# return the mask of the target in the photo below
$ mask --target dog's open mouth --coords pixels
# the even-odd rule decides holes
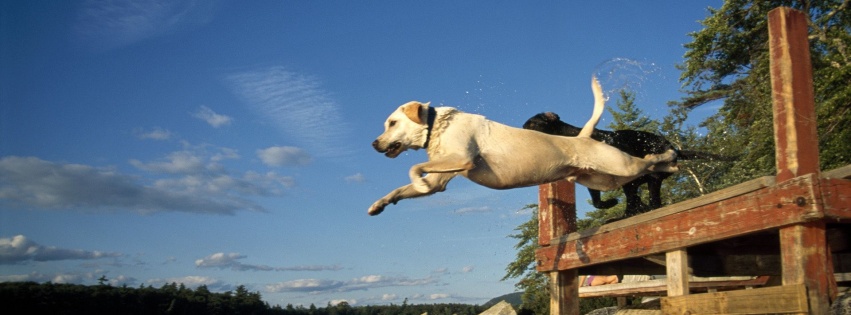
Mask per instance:
[[[401,147],[402,147],[400,142],[393,142],[388,146],[384,155],[390,158],[394,158],[398,156],[401,152]]]

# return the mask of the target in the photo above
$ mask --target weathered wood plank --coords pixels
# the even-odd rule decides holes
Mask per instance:
[[[689,294],[688,256],[685,249],[677,249],[666,253],[667,294],[669,296],[679,296]]]
[[[539,249],[536,254],[538,261],[537,271],[563,270],[622,259],[646,256],[671,250],[748,234],[762,230],[784,226],[799,222],[806,222],[820,219],[824,217],[820,207],[816,206],[816,185],[818,178],[811,174],[735,197],[659,218],[653,221],[644,222],[601,233],[588,235],[584,234],[550,246]]]
[[[551,240],[555,239],[563,235],[576,231],[576,213],[575,190],[575,184],[567,181],[559,181],[551,183],[539,185],[539,244],[543,246],[550,244]]]
[[[836,284],[833,275],[834,271],[833,264],[829,259],[825,229],[825,223],[820,221],[798,224],[780,229],[782,280],[783,285],[803,284],[807,287],[811,314],[826,314],[829,306],[829,300],[836,299]]]
[[[615,315],[659,315],[663,314],[661,310],[639,309],[621,309],[616,311]]]
[[[836,220],[851,220],[851,181],[844,179],[840,179],[822,178],[820,182],[820,187],[825,215],[830,218]]]
[[[551,240],[565,234],[576,231],[575,183],[566,181],[560,181],[547,184],[539,185],[539,244],[543,246],[550,244]],[[550,281],[550,315],[579,315],[578,278],[577,269],[553,271],[549,273]]]
[[[550,315],[579,315],[579,300],[578,289],[580,284],[578,282],[578,274],[575,269],[572,270],[549,272],[550,280]]]
[[[814,107],[814,93],[808,36],[807,13],[783,7],[770,10],[768,17],[770,68],[776,153],[777,181],[782,182],[802,175],[819,173],[819,159],[817,125]],[[797,224],[780,229],[780,235],[783,285],[802,284],[806,286],[809,300],[808,313],[813,314],[827,314],[830,299],[835,298],[836,285],[833,278],[832,263],[828,259],[830,253],[827,247],[824,221]],[[822,202],[815,202],[817,207],[822,208]]]
[[[803,284],[795,285],[781,286],[744,290],[698,294],[676,297],[661,297],[661,309],[663,314],[763,314],[786,313],[806,313],[808,308],[807,295],[807,289]]]
[[[819,172],[818,136],[816,130],[817,123],[814,108],[814,94],[806,13],[788,8],[780,7],[768,12],[770,64],[770,77],[772,89],[774,131],[777,172],[778,182],[799,176]]]
[[[657,279],[655,280],[612,284],[579,288],[579,297],[582,298],[612,296],[653,296],[664,295],[667,290],[667,286],[666,279]],[[740,289],[747,287],[757,287],[765,285],[770,277],[763,276],[752,279],[742,280],[722,280],[700,281],[689,281],[689,292],[704,292],[709,289],[725,290]]]
[[[831,170],[825,171],[821,173],[821,177],[826,178],[849,179],[851,179],[851,164]]]
[[[560,242],[573,240],[599,233],[603,233],[624,227],[655,220],[665,216],[685,211],[742,195],[767,187],[774,185],[775,181],[773,176],[764,176],[733,186],[729,187],[695,198],[664,207],[645,213],[641,214],[593,229],[584,230],[577,233],[571,233],[567,235],[562,235],[556,242]]]

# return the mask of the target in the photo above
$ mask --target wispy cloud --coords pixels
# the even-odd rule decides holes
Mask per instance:
[[[194,117],[207,122],[211,127],[218,128],[226,125],[230,125],[232,121],[232,118],[226,115],[219,114],[209,108],[205,106],[200,106],[198,110],[191,115]]]
[[[263,207],[252,201],[249,197],[281,195],[286,188],[295,184],[291,177],[279,175],[274,172],[260,173],[249,171],[238,177],[229,175],[224,167],[215,161],[233,153],[225,150],[214,154],[185,151],[170,154],[166,159],[153,162],[130,161],[133,165],[155,177],[152,184],[145,184],[138,177],[122,174],[111,168],[99,168],[86,165],[49,162],[35,157],[17,157],[13,156],[0,158],[0,203],[18,207],[50,209],[125,210],[147,213],[170,211],[215,214],[232,214],[240,210],[264,211]]]
[[[172,134],[170,131],[159,127],[155,127],[151,130],[145,131],[142,130],[136,131],[136,135],[141,139],[160,140],[167,140],[171,138]]]
[[[329,93],[322,89],[319,80],[313,77],[293,72],[277,66],[228,75],[225,80],[232,86],[234,92],[262,117],[270,120],[279,130],[313,154],[323,157],[343,157],[351,153],[345,138],[351,130],[341,117],[338,104],[331,98]]]
[[[487,206],[481,206],[477,207],[466,207],[457,209],[453,211],[453,213],[458,214],[482,213],[491,212],[491,208]]]
[[[0,238],[0,264],[9,264],[20,263],[28,261],[49,261],[72,260],[88,260],[115,257],[121,257],[121,253],[115,253],[74,249],[67,249],[50,246],[43,246],[29,239],[23,235],[17,235],[10,238]]]
[[[361,173],[357,173],[352,175],[344,177],[345,182],[352,183],[362,183],[366,181],[365,176]]]
[[[329,271],[334,271],[343,269],[338,265],[315,265],[301,266],[275,267],[264,265],[258,265],[246,264],[238,261],[247,257],[238,253],[216,253],[195,261],[196,268],[209,268],[230,269],[238,271]]]
[[[308,153],[301,149],[296,147],[286,146],[275,146],[264,149],[257,150],[257,154],[264,164],[271,166],[301,166],[309,164],[312,160]]]
[[[107,50],[132,44],[150,38],[178,31],[192,29],[209,21],[215,11],[216,3],[212,1],[175,0],[171,1],[155,0],[112,0],[102,1],[91,0],[83,2],[79,9],[72,30],[74,39],[86,47],[96,50]]]
[[[346,281],[342,281],[323,279],[301,279],[271,284],[267,285],[266,289],[271,292],[306,292],[311,293],[334,292],[345,292],[359,290],[365,290],[384,287],[423,286],[437,283],[438,278],[432,277],[420,278],[394,277],[379,275],[368,275]]]

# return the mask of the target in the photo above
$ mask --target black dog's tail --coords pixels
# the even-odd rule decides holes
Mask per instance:
[[[698,159],[702,160],[719,161],[734,161],[738,160],[738,157],[728,156],[711,153],[697,151],[685,150],[679,150],[677,156],[678,159],[687,160],[694,160]]]

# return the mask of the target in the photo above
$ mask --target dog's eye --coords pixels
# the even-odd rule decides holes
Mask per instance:
[[[395,119],[394,121],[390,121],[388,122],[388,126],[391,127],[395,126],[396,122]]]

